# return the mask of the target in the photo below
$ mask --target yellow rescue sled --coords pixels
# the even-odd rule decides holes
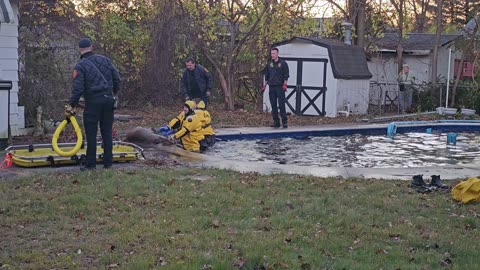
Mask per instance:
[[[76,154],[69,156],[63,156],[56,153],[52,144],[32,144],[30,145],[14,145],[6,148],[7,154],[10,154],[13,164],[23,167],[40,167],[45,166],[68,165],[82,164],[86,154],[86,147],[81,148]],[[120,141],[113,141],[113,162],[124,162],[133,161],[143,156],[143,149],[134,144]],[[63,151],[68,151],[74,147],[75,147],[76,143],[58,143],[58,148]],[[97,162],[103,162],[103,149],[100,142],[97,146]]]
[[[86,154],[86,150],[81,130],[74,116],[75,111],[66,111],[66,118],[57,128],[53,136],[51,144],[14,145],[7,148],[7,161],[22,167],[36,167],[47,166],[83,164]],[[143,149],[134,144],[120,141],[113,141],[113,162],[125,162],[137,160],[141,156],[143,156]],[[78,139],[76,143],[58,143],[59,137],[63,130],[70,122],[73,126]],[[97,143],[97,162],[103,162],[103,149],[101,143]]]

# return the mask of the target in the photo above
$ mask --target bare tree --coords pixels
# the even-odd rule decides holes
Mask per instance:
[[[429,10],[431,9],[430,4],[433,1],[429,0],[409,0],[409,5],[412,9],[413,14],[415,19],[413,26],[413,32],[422,33],[420,32],[425,32],[426,30],[429,25]]]
[[[361,47],[365,47],[365,18],[366,0],[358,0],[357,2],[358,10],[358,14],[356,27],[357,41],[357,45]]]
[[[436,24],[437,22],[436,33],[435,42],[434,46],[432,64],[432,69],[431,80],[434,88],[436,88],[437,84],[437,79],[436,81],[437,75],[438,53],[439,48],[440,44],[440,38],[442,31],[442,12],[443,0],[437,0],[437,15]]]
[[[151,31],[152,38],[149,50],[149,56],[146,60],[146,63],[142,70],[141,90],[142,98],[138,100],[143,103],[146,99],[156,104],[173,102],[175,95],[179,93],[177,83],[172,66],[174,61],[175,47],[175,42],[178,38],[177,32],[181,19],[177,13],[175,1],[156,0],[155,7],[158,11],[152,19],[149,24]]]
[[[461,60],[459,64],[459,67],[457,71],[456,77],[452,91],[450,103],[450,107],[455,107],[455,100],[458,86],[461,76],[463,69],[463,65],[467,56],[468,58],[474,52],[475,48],[476,41],[476,37],[480,27],[480,16],[475,16],[475,18],[471,21],[475,23],[469,27],[472,29],[466,29],[465,36],[467,42],[464,48],[463,47],[463,52]]]
[[[390,0],[390,1],[398,15],[398,34],[399,38],[397,48],[397,56],[398,68],[398,72],[400,72],[402,68],[403,58],[403,45],[402,47],[404,33],[405,13],[405,1],[403,0],[399,0],[398,2],[395,0]]]

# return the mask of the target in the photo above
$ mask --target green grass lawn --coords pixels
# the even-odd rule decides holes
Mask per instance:
[[[399,181],[322,178],[286,175],[263,176],[222,170],[188,169],[162,169],[129,170],[114,170],[54,175],[38,175],[32,178],[0,183],[0,269],[244,269],[478,269],[480,242],[479,230],[479,204],[462,205],[453,201],[449,192],[439,191],[425,195],[417,193],[408,187],[409,182]]]

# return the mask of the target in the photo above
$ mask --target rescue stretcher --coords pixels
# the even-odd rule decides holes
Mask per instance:
[[[56,153],[53,148],[53,144],[32,144],[28,145],[14,145],[5,149],[10,156],[13,164],[22,167],[39,167],[46,166],[69,165],[79,165],[83,163],[86,155],[86,147],[82,147],[77,153],[71,156],[63,156]],[[131,143],[119,141],[113,141],[113,162],[123,162],[134,161],[143,156],[143,149],[136,145]],[[103,149],[101,143],[97,143],[97,162],[101,163],[103,160]],[[77,143],[58,143],[58,148],[65,151],[74,147]]]

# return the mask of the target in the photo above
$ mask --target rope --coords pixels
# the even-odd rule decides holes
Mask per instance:
[[[53,135],[52,142],[52,146],[55,152],[60,155],[65,157],[69,157],[75,155],[81,148],[83,142],[83,138],[82,134],[81,129],[78,124],[75,117],[71,115],[64,120],[62,122],[57,128],[54,134]],[[62,150],[58,147],[58,139],[61,133],[68,123],[72,123],[73,126],[77,137],[77,141],[75,147],[69,151],[66,152]]]

